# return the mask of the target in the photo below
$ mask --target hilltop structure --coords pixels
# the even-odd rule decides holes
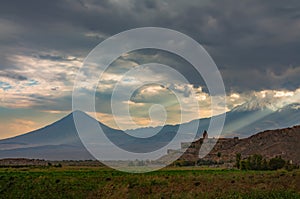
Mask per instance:
[[[234,164],[236,156],[239,152],[244,159],[255,154],[261,154],[265,159],[270,159],[276,156],[280,156],[284,159],[299,165],[300,163],[300,126],[293,126],[295,127],[275,130],[269,130],[259,133],[247,138],[241,139],[237,137],[231,138],[209,138],[208,133],[204,130],[203,137],[191,143],[181,143],[181,149],[175,150],[168,150],[168,154],[160,159],[161,161],[166,160],[175,155],[181,154],[179,160],[188,161],[196,161],[200,159],[205,160],[214,161]]]

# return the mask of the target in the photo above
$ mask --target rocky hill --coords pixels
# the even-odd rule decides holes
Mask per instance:
[[[242,157],[246,158],[251,155],[256,154],[261,154],[265,158],[269,159],[276,156],[280,156],[286,160],[290,160],[294,163],[300,165],[300,126],[293,126],[295,127],[273,130],[269,130],[261,132],[247,138],[242,139],[236,138],[223,138],[217,139],[204,137],[194,142],[187,148],[188,143],[182,143],[182,148],[178,150],[169,150],[167,155],[161,158],[161,161],[167,161],[172,156],[179,153],[183,153],[180,159],[190,161],[197,161],[200,157],[205,160],[220,161],[225,162],[234,162],[237,153],[241,153]],[[213,148],[207,155],[205,152],[208,147],[213,146]],[[204,158],[202,156],[205,154]]]
[[[300,162],[300,126],[293,126],[295,127],[282,129],[265,131],[252,136],[248,138],[244,139],[235,147],[234,151],[240,152],[243,155],[260,154],[268,158],[275,157],[273,156],[279,155],[283,158],[287,160],[293,160],[293,162],[299,164]]]

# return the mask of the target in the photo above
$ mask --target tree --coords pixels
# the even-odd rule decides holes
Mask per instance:
[[[283,168],[285,165],[286,167],[286,168],[290,169],[289,165],[279,156],[275,156],[277,157],[271,159],[269,162],[265,159],[263,159],[262,155],[255,154],[251,156],[248,156],[248,158],[243,160],[241,160],[241,158],[240,154],[237,154],[236,157],[236,166],[242,170],[275,170]]]
[[[285,165],[285,160],[282,159],[281,156],[276,156],[276,157],[271,159],[269,162],[269,167],[271,170],[275,170],[283,168]]]
[[[266,159],[263,159],[262,164],[262,165],[261,169],[264,170],[268,170],[268,163]]]
[[[253,154],[255,155],[251,156],[250,161],[250,166],[251,168],[249,169],[254,170],[261,170],[262,166],[262,156],[257,154]]]
[[[241,159],[241,155],[242,154],[238,153],[236,155],[236,166],[238,169],[242,169],[240,168],[241,166],[240,165]]]

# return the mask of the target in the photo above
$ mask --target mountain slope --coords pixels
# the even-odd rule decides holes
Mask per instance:
[[[191,147],[183,153],[182,149],[172,152],[160,159],[160,161],[168,161],[172,155],[176,153],[183,154],[180,158],[181,160],[196,161],[200,158],[199,153],[201,156],[201,151],[205,151],[205,148],[210,145],[215,143],[212,150],[210,150],[208,154],[205,154],[204,160],[217,161],[222,161],[228,163],[235,163],[236,154],[240,153],[242,156],[242,158],[246,158],[252,155],[256,154],[260,154],[265,158],[270,159],[276,156],[280,156],[286,160],[292,160],[293,163],[300,164],[300,126],[293,126],[295,127],[273,130],[267,130],[243,139],[223,138],[217,140],[212,138],[204,140],[202,138],[194,142],[192,145],[196,147]]]
[[[73,115],[76,114],[84,120],[87,120],[91,122],[98,123],[98,122],[86,114],[79,111],[75,111],[58,121],[45,127],[26,134],[25,134],[11,138],[0,140],[0,158],[13,157],[20,158],[18,157],[29,158],[36,158],[52,160],[61,160],[66,159],[70,160],[74,159],[78,160],[85,159],[94,159],[91,155],[86,149],[82,143],[78,135],[73,119]]]
[[[42,128],[29,133],[14,137],[3,140],[0,141],[0,143],[1,149],[5,149],[9,148],[10,145],[16,145],[11,147],[14,148],[18,148],[17,144],[21,148],[25,146],[23,145],[30,146],[39,146],[43,145],[48,144],[58,145],[63,143],[78,144],[79,142],[79,138],[77,135],[75,127],[73,121],[73,114],[69,114],[69,115],[54,123]]]
[[[248,138],[242,140],[232,151],[237,151],[244,155],[259,154],[263,155],[265,157],[270,158],[276,156],[280,156],[287,160],[293,160],[294,163],[300,164],[300,126],[293,126],[295,127],[273,130],[268,130],[254,135]]]

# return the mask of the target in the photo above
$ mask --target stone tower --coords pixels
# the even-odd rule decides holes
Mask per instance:
[[[207,139],[208,138],[208,134],[206,130],[204,130],[203,135],[203,139]]]

